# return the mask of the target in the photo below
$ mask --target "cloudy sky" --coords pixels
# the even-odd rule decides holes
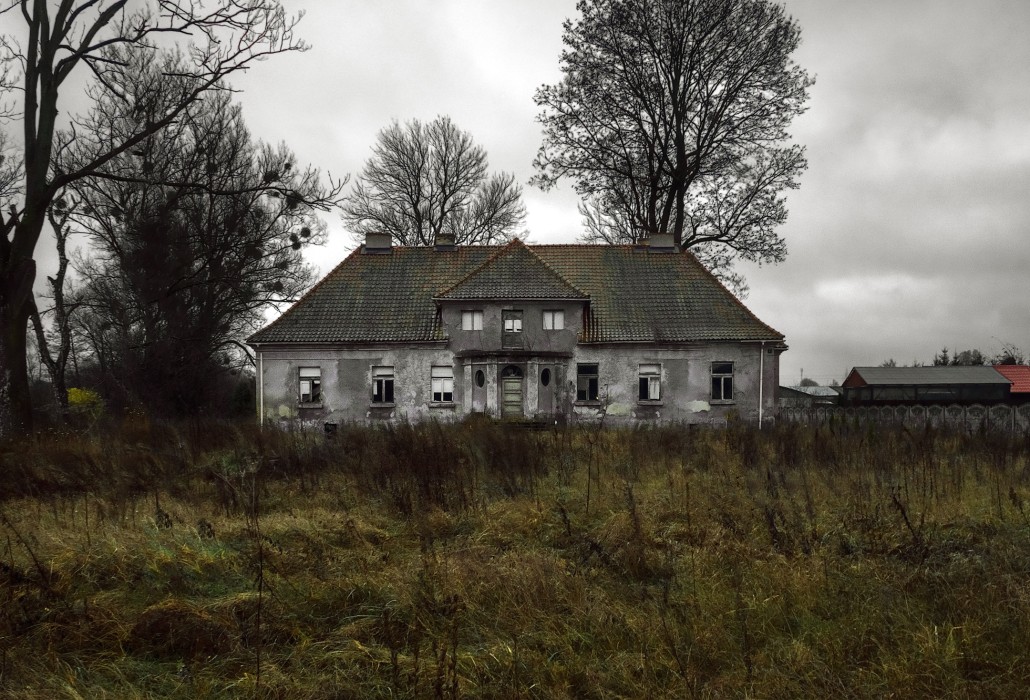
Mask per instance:
[[[745,268],[751,289],[747,304],[761,318],[785,334],[791,350],[782,356],[782,383],[796,383],[802,373],[822,383],[842,379],[851,365],[876,364],[891,356],[901,363],[930,360],[942,345],[995,352],[1008,342],[1030,352],[1030,75],[1030,3],[1025,0],[786,0],[786,8],[802,26],[803,44],[794,58],[816,78],[807,113],[795,122],[794,138],[807,147],[810,167],[789,199],[790,219],[782,231],[791,252],[782,265]],[[313,46],[309,52],[274,58],[235,80],[251,131],[265,141],[286,141],[301,159],[337,176],[360,171],[378,131],[392,120],[429,119],[445,113],[487,149],[492,170],[512,171],[524,184],[533,174],[531,163],[541,140],[532,95],[538,85],[557,82],[562,20],[576,14],[573,0],[388,0],[282,0],[291,11],[306,11],[298,33]],[[568,186],[546,193],[525,186],[530,240],[543,243],[573,242],[581,231],[575,196]],[[337,216],[329,216],[332,242],[309,257],[325,273],[347,253],[350,242]]]

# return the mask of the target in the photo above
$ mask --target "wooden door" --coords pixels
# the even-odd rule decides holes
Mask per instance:
[[[523,402],[523,381],[521,377],[507,377],[502,379],[502,417],[520,417],[524,415]]]

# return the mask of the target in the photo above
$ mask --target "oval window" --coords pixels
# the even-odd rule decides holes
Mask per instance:
[[[476,386],[482,388],[485,384],[485,375],[483,370],[477,370],[475,376],[475,380]]]
[[[551,378],[551,372],[549,368],[546,368],[542,370],[540,379],[542,386],[546,387],[549,385]]]

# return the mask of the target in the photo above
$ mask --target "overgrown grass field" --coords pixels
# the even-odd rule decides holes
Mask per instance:
[[[0,695],[21,698],[394,698],[1025,697],[1030,686],[1030,442],[1024,437],[851,426],[632,430],[573,428],[537,432],[485,422],[364,429],[345,426],[333,437],[228,424],[162,424],[137,419],[99,433],[50,435],[0,448]]]

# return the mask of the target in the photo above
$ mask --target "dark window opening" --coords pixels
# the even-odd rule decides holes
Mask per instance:
[[[482,388],[485,384],[485,373],[481,370],[477,370],[475,374],[475,382],[476,386]]]
[[[541,373],[540,379],[542,386],[546,387],[549,386],[551,378],[551,372],[549,368],[544,368]]]
[[[713,401],[733,401],[733,362],[714,362],[712,365],[712,393],[711,397]]]
[[[599,392],[599,385],[598,364],[577,364],[577,400],[582,401],[594,401],[598,400]]]
[[[373,367],[373,392],[372,403],[394,403],[394,370],[391,365],[390,367]]]

